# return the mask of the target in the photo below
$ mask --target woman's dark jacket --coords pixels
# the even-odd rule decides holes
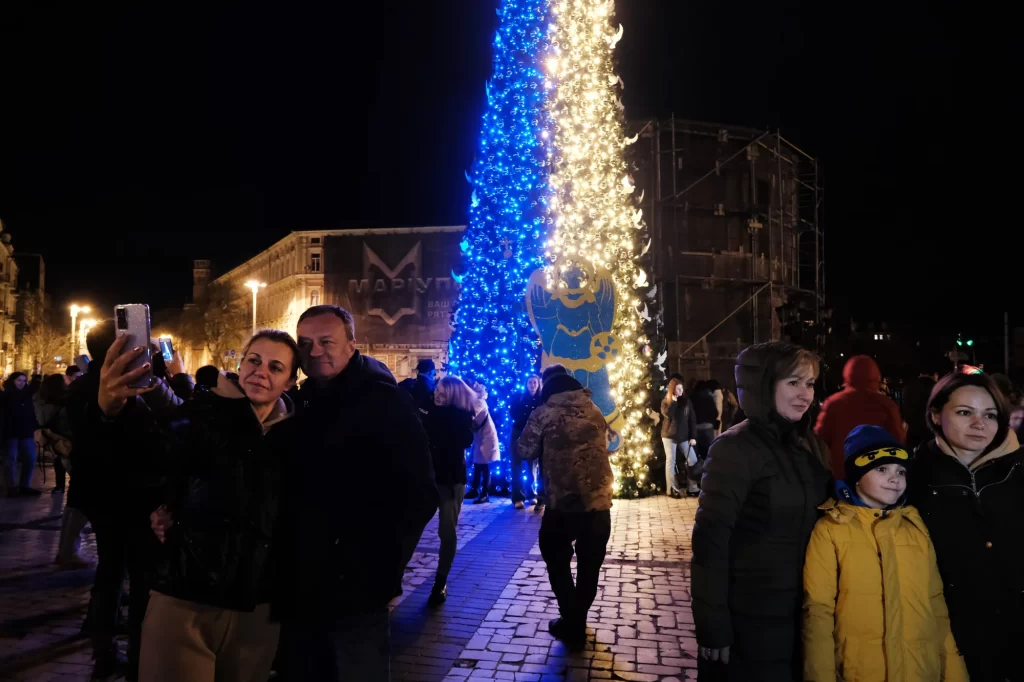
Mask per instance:
[[[433,406],[424,419],[424,425],[429,441],[436,483],[440,485],[455,485],[467,483],[466,466],[466,449],[472,445],[474,437],[473,428],[473,416],[471,412],[450,405],[441,407]]]
[[[197,388],[193,398],[180,407],[170,423],[167,456],[167,506],[173,518],[154,581],[154,589],[169,596],[211,606],[248,612],[271,599],[270,560],[271,542],[279,505],[282,455],[289,446],[289,421],[293,411],[290,399],[283,396],[269,418],[261,424],[250,403],[233,384],[215,389]]]
[[[12,386],[2,393],[3,420],[2,434],[5,439],[26,439],[34,437],[34,433],[39,427],[34,408],[34,393],[27,387],[20,390]]]
[[[523,392],[517,395],[513,400],[509,411],[513,421],[511,438],[512,448],[511,452],[516,452],[515,445],[520,437],[525,426],[534,410],[544,403],[540,390],[535,394],[531,394],[527,392]]]
[[[1000,652],[1013,651],[1013,660],[1020,661],[1019,645],[1024,641],[1024,451],[1019,447],[1015,434],[1009,432],[1002,444],[968,467],[954,456],[943,451],[934,439],[921,445],[917,450],[910,469],[908,499],[920,512],[929,530],[935,549],[954,636],[960,651],[968,658],[995,659]],[[971,679],[978,677],[972,668]]]
[[[674,403],[668,408],[671,412],[671,422],[675,427],[675,432],[671,437],[677,443],[686,443],[697,437],[696,421],[696,413],[690,401],[684,396],[672,402]]]
[[[737,359],[736,372],[740,403],[749,419],[727,431],[713,443],[705,468],[693,535],[692,602],[698,646],[713,648],[732,647],[727,679],[736,682],[791,682],[799,677],[802,662],[799,642],[803,589],[803,568],[806,546],[818,516],[817,507],[827,498],[829,481],[824,444],[813,435],[808,414],[798,424],[787,423],[775,414],[773,369],[781,352],[781,344],[759,344],[746,349]]]

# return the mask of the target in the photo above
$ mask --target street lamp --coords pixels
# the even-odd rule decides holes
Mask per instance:
[[[82,320],[79,326],[79,333],[78,350],[81,351],[83,347],[86,347],[87,336],[90,330],[97,324],[97,320],[90,318]],[[70,362],[74,362],[74,360],[77,355],[73,355]]]
[[[88,306],[80,306],[76,304],[70,304],[71,324],[71,356],[68,362],[73,362],[76,355],[76,323],[79,312],[87,314],[91,312],[91,308]]]
[[[252,334],[256,334],[256,318],[257,294],[260,288],[264,288],[268,285],[264,282],[259,282],[255,280],[249,280],[244,284],[252,291],[253,297],[253,302],[252,307],[253,311],[252,316]]]

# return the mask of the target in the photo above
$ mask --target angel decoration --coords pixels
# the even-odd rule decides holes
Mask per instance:
[[[621,352],[621,343],[612,333],[615,310],[615,287],[610,273],[602,268],[596,268],[585,262],[563,262],[556,265],[551,278],[542,268],[532,272],[526,291],[526,305],[531,322],[542,342],[542,369],[553,364],[561,364],[585,387],[591,389],[593,402],[600,408],[607,422],[616,433],[621,433],[624,420],[612,396],[607,365],[615,360]],[[613,452],[621,445],[617,439],[608,446]]]

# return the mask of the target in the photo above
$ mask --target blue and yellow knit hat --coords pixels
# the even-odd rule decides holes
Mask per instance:
[[[861,425],[854,428],[847,437],[844,443],[845,467],[845,482],[852,490],[864,474],[884,463],[893,462],[908,466],[910,458],[910,452],[884,428],[871,425]]]

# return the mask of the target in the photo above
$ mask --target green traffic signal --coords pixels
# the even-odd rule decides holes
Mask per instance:
[[[973,340],[969,340],[965,343],[967,343],[967,346],[973,346]]]
[[[963,342],[959,339],[955,341],[958,346],[963,346]]]

